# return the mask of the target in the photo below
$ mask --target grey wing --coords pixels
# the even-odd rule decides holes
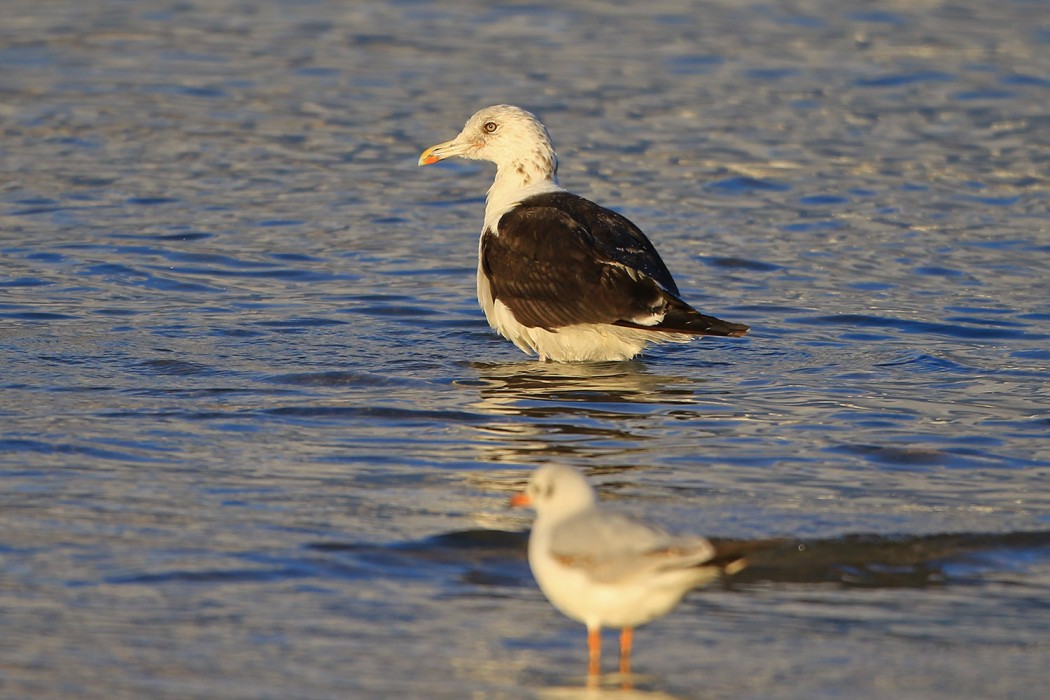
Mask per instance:
[[[676,537],[661,528],[624,514],[606,511],[594,510],[561,523],[552,533],[551,546],[553,556],[565,565],[584,570],[594,581],[605,582],[621,581],[650,571],[698,566],[710,560],[714,555],[714,548],[706,539],[698,537]]]

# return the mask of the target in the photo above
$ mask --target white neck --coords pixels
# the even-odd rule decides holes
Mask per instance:
[[[556,173],[551,170],[549,166],[543,167],[539,162],[517,162],[506,165],[497,165],[497,171],[494,182],[487,192],[484,229],[497,233],[497,224],[501,216],[521,201],[530,196],[551,192],[564,191],[558,184]]]

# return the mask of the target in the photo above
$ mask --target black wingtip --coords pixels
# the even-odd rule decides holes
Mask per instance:
[[[726,321],[712,316],[707,316],[689,308],[688,311],[675,310],[667,314],[660,324],[651,328],[658,331],[727,337],[741,337],[749,331],[749,326]]]
[[[708,334],[723,335],[727,337],[741,337],[748,333],[749,329],[747,325],[722,321],[718,319],[714,319],[717,323],[718,330],[723,332],[713,332],[709,331]]]
[[[741,337],[749,331],[749,326],[742,324],[726,321],[700,312],[685,302],[675,297],[665,297],[667,305],[664,319],[653,329],[668,332],[673,332],[697,335],[707,335],[727,337]]]
[[[789,540],[776,538],[754,541],[715,540],[711,542],[714,547],[714,554],[707,564],[719,567],[723,575],[732,576],[742,571],[750,566],[751,562],[749,558],[753,554],[781,547]]]
[[[640,324],[627,321],[616,321],[614,325],[642,330],[667,333],[695,335],[706,335],[724,337],[741,337],[748,333],[750,326],[724,321],[717,318],[703,315],[695,313],[687,318],[665,318],[663,322],[654,326]]]

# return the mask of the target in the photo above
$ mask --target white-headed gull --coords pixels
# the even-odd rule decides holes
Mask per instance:
[[[490,325],[522,350],[543,360],[570,362],[627,360],[639,354],[649,343],[682,342],[701,335],[739,337],[748,332],[748,326],[705,315],[684,301],[668,269],[645,234],[624,216],[562,189],[557,182],[557,157],[546,128],[533,114],[512,105],[493,105],[471,116],[457,137],[424,150],[418,165],[429,165],[451,157],[492,161],[497,167],[494,183],[488,190],[477,272],[477,296]]]
[[[690,589],[711,582],[724,573],[734,573],[745,567],[745,560],[738,555],[722,555],[707,539],[697,536],[676,536],[645,522],[598,506],[594,490],[578,470],[564,465],[548,465],[535,470],[524,492],[512,496],[511,505],[517,507],[531,506],[537,512],[529,539],[528,556],[530,567],[543,593],[558,610],[588,628],[589,672],[593,677],[600,672],[600,630],[604,627],[621,628],[620,672],[629,675],[633,628],[653,620],[671,611]]]

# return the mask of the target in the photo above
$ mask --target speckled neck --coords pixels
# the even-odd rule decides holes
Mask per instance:
[[[504,162],[497,162],[497,171],[494,181],[487,194],[485,220],[485,228],[496,233],[496,225],[502,214],[526,197],[553,191],[561,191],[557,178],[557,156],[549,144],[537,144],[535,148],[526,155]]]

